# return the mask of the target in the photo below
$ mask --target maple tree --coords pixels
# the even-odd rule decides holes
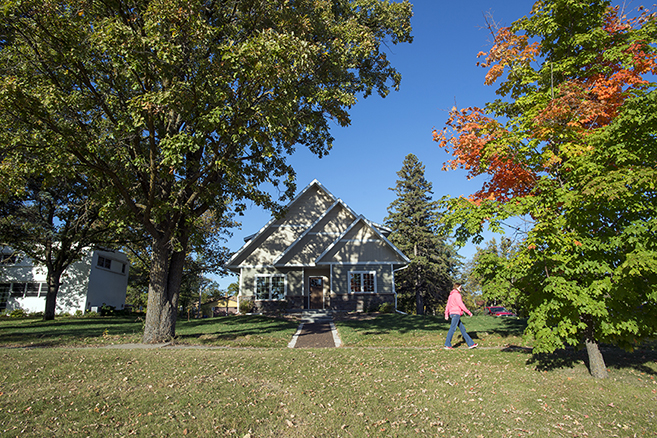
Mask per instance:
[[[100,201],[113,222],[141,228],[150,238],[149,295],[143,343],[164,342],[174,337],[184,265],[192,241],[203,237],[205,217],[220,225],[231,211],[244,209],[247,202],[277,211],[279,202],[294,196],[296,175],[286,159],[300,145],[321,157],[331,149],[330,120],[344,126],[350,123],[349,111],[359,96],[386,95],[400,84],[401,76],[389,61],[381,45],[411,42],[411,3],[379,0],[301,0],[297,1],[245,0],[142,0],[94,2],[83,0],[2,0],[0,10],[0,159],[4,148],[15,148],[37,153],[45,151],[72,168],[80,169],[108,190]],[[280,187],[280,198],[270,194]]]
[[[657,71],[657,23],[654,12],[641,8],[630,14],[607,1],[543,0],[535,2],[531,14],[502,29],[489,22],[495,37],[491,51],[479,54],[487,71],[485,84],[499,83],[496,93],[501,97],[481,108],[452,109],[444,129],[433,133],[435,141],[454,155],[444,168],[466,168],[469,177],[490,176],[481,189],[468,198],[443,199],[450,213],[444,216],[444,227],[453,230],[460,241],[472,238],[479,243],[485,222],[494,231],[501,231],[502,221],[515,215],[531,218],[532,226],[518,250],[499,272],[499,276],[512,280],[520,302],[530,314],[527,333],[535,338],[535,352],[550,352],[565,345],[586,346],[592,375],[605,378],[606,370],[598,343],[611,343],[629,349],[636,347],[642,338],[652,335],[657,327],[655,315],[647,310],[657,302],[655,275],[657,248],[654,244],[657,221],[655,183],[657,179],[655,106],[656,94],[653,76]]]

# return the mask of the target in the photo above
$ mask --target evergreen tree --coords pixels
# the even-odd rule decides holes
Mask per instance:
[[[397,194],[397,198],[390,204],[385,222],[392,231],[389,237],[394,244],[412,260],[407,269],[398,272],[395,277],[395,284],[398,297],[398,309],[411,313],[424,314],[425,310],[435,310],[439,304],[444,303],[449,293],[456,264],[455,251],[445,242],[445,238],[436,234],[436,226],[438,215],[436,204],[432,199],[432,184],[424,178],[424,166],[415,155],[410,154],[405,157],[402,168],[397,174],[399,178],[393,191]]]

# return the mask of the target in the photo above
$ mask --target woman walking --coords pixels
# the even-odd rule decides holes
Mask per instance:
[[[461,289],[461,284],[455,282],[454,287],[449,296],[445,311],[445,319],[447,320],[451,317],[451,324],[446,339],[444,349],[449,350],[453,349],[451,342],[454,333],[457,327],[458,327],[469,349],[475,348],[478,346],[467,333],[461,319],[464,312],[471,316],[473,315],[464,304],[460,293]]]

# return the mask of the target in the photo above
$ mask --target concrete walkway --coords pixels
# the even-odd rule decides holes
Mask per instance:
[[[302,321],[297,331],[288,345],[289,348],[332,348],[341,346],[341,342],[331,314],[324,311],[304,311],[301,318]]]

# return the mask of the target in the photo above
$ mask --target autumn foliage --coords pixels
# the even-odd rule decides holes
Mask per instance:
[[[606,12],[595,56],[589,56],[587,64],[572,72],[555,62],[552,66],[547,50],[514,27],[491,29],[494,34],[494,44],[488,53],[481,52],[477,55],[486,59],[480,65],[488,69],[484,83],[489,86],[501,79],[498,94],[514,98],[526,94],[512,104],[496,102],[485,108],[471,107],[462,109],[452,108],[444,128],[433,132],[433,139],[455,157],[446,163],[442,169],[466,169],[470,178],[485,174],[491,177],[470,199],[477,204],[486,199],[504,202],[520,197],[530,196],[540,175],[555,174],[561,171],[561,164],[571,156],[586,153],[592,149],[586,138],[594,131],[609,124],[618,114],[619,109],[634,92],[648,86],[646,75],[657,74],[657,56],[648,41],[629,38],[632,32],[654,18],[655,14],[641,8],[636,16],[628,17],[617,7],[609,7]],[[507,124],[501,124],[495,117],[489,117],[490,112],[510,118]],[[529,88],[537,92],[527,97]],[[526,84],[519,84],[522,77]]]

